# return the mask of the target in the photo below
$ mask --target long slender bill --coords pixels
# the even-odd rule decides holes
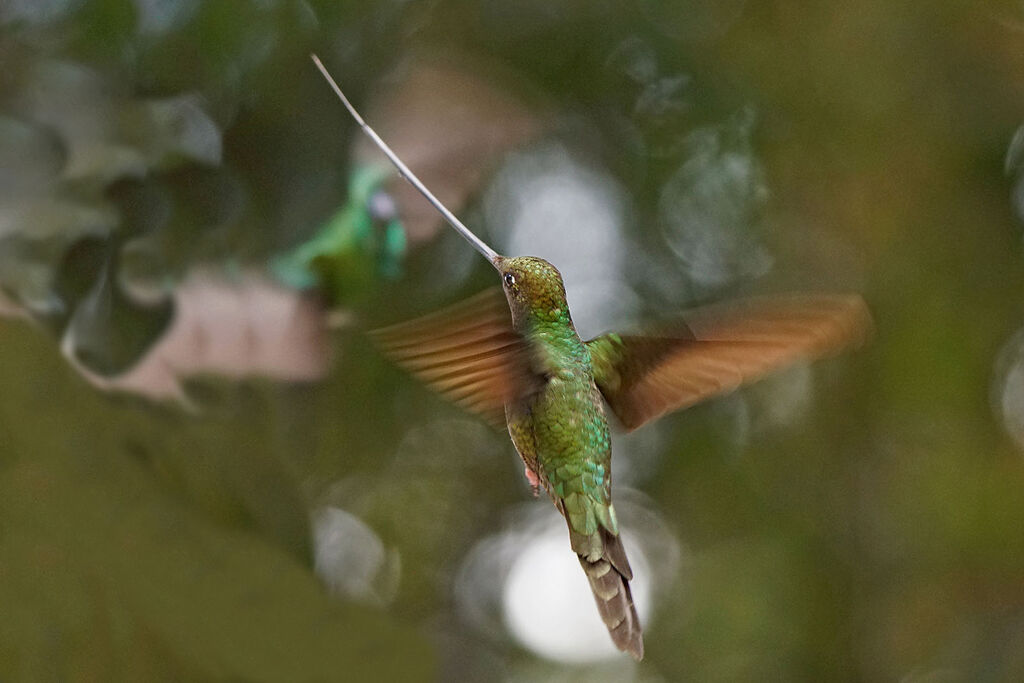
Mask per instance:
[[[478,237],[444,206],[367,123],[363,119],[347,98],[316,54],[311,55],[314,63],[348,111],[367,135],[381,150],[395,166],[403,177],[411,183],[442,215],[451,226],[496,267],[501,256]]]

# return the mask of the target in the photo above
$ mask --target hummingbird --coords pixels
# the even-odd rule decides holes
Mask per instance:
[[[640,661],[644,655],[643,632],[629,585],[633,577],[611,495],[611,429],[605,403],[625,430],[632,430],[660,416],[733,389],[788,364],[834,352],[863,341],[871,321],[863,300],[857,295],[800,295],[754,299],[725,307],[709,307],[693,311],[680,321],[634,334],[607,333],[585,342],[575,328],[558,268],[542,258],[530,256],[509,257],[498,254],[440,203],[356,111],[316,55],[313,61],[357,123],[408,180],[497,271],[501,285],[441,311],[370,332],[371,336],[396,363],[449,399],[499,427],[507,428],[535,496],[543,489],[567,523],[570,546],[588,579],[599,613],[616,647]]]

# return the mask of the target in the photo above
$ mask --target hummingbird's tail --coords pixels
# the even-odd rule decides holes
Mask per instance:
[[[638,661],[642,659],[644,651],[642,630],[634,604],[629,584],[632,574],[620,537],[600,528],[604,554],[594,562],[585,555],[579,553],[578,558],[590,583],[600,615],[615,645],[621,650],[627,652]]]

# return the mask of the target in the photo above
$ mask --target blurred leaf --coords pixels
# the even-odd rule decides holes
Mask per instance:
[[[26,463],[6,469],[0,479],[0,511],[11,529],[0,542],[0,557],[24,559],[17,567],[6,567],[0,591],[7,616],[0,640],[17,645],[26,668],[0,667],[18,678],[46,668],[65,678],[79,678],[85,668],[106,664],[105,678],[135,678],[124,659],[132,640],[149,641],[152,656],[201,678],[236,678],[255,681],[310,680],[426,679],[429,655],[408,632],[396,629],[383,614],[363,608],[332,603],[310,572],[273,547],[244,534],[215,528],[159,493],[135,467],[120,467],[97,476],[84,475],[72,461],[64,465]],[[80,646],[53,649],[53,638]],[[394,658],[395,650],[409,654],[412,647],[415,657]],[[113,624],[116,613],[128,623]],[[107,653],[96,659],[95,649]]]
[[[222,516],[220,524],[200,512],[240,496],[257,517],[267,511],[266,523],[279,527],[289,514],[280,504],[285,477],[266,468],[276,460],[254,441],[248,448],[229,432],[206,429],[182,439],[157,431],[167,418],[97,403],[82,412],[69,407],[86,405],[84,390],[54,360],[32,331],[3,331],[24,361],[15,367],[0,361],[0,383],[11,388],[0,410],[0,434],[5,444],[0,465],[0,601],[9,617],[0,624],[0,676],[16,678],[50,676],[62,679],[88,677],[134,679],[146,672],[179,672],[187,678],[265,680],[429,679],[430,655],[419,638],[377,611],[332,602],[303,560],[247,530],[245,518]],[[59,413],[62,429],[42,435]],[[306,515],[297,497],[290,508],[304,520]],[[300,529],[287,530],[292,537],[309,533],[304,521]],[[104,426],[116,415],[117,430]]]

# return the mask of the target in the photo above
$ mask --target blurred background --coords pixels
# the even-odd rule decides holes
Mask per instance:
[[[1024,678],[1024,9],[1020,2],[800,3],[749,0],[339,3],[295,0],[0,0],[0,668],[0,680],[370,680],[575,681],[798,680],[1010,681]],[[788,291],[862,292],[875,315],[876,335],[864,350],[787,371],[614,440],[614,489],[646,632],[647,656],[639,665],[613,650],[551,503],[533,500],[508,438],[441,400],[384,361],[362,333],[454,302],[496,282],[493,270],[384,168],[308,60],[316,50],[369,121],[450,206],[501,253],[543,255],[562,269],[577,326],[584,337],[743,295]]]

